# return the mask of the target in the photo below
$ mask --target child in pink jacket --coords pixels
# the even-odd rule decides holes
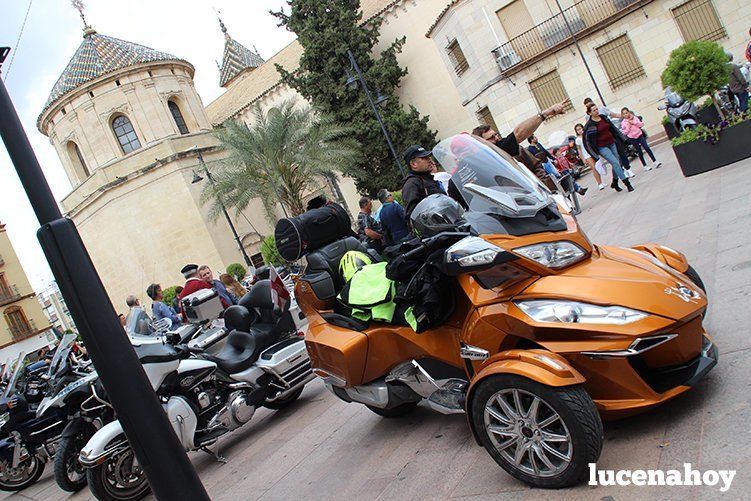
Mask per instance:
[[[661,166],[661,162],[656,161],[654,154],[647,143],[646,138],[642,130],[643,124],[639,117],[635,116],[629,109],[624,107],[622,110],[621,130],[626,137],[627,142],[635,146],[640,160],[645,171],[652,170],[652,165],[648,166],[644,158],[643,151],[646,151],[651,160],[654,167],[658,168]]]

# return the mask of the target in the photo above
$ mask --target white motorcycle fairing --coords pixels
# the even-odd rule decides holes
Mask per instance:
[[[93,467],[105,461],[112,453],[117,451],[118,447],[111,447],[107,450],[107,446],[113,442],[117,437],[122,436],[123,445],[128,446],[121,423],[117,419],[105,425],[95,433],[82,449],[79,456],[79,460],[84,467]]]
[[[118,447],[107,446],[114,440],[122,434],[124,446],[129,447],[119,420],[115,420],[104,426],[94,434],[81,451],[79,459],[84,467],[92,467],[98,465],[111,455],[118,451]],[[197,425],[197,417],[184,397],[178,396],[172,396],[164,406],[167,415],[171,425],[181,443],[186,450],[194,449],[193,439]]]

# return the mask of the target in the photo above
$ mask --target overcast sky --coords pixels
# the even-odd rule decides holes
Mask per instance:
[[[205,105],[224,92],[218,84],[218,72],[215,61],[221,61],[224,40],[214,10],[220,11],[229,32],[236,40],[251,48],[254,44],[261,56],[267,59],[293,40],[295,36],[277,25],[277,20],[267,12],[281,8],[284,0],[84,0],[87,21],[100,33],[134,42],[175,55],[192,63],[196,67],[195,85]],[[57,79],[82,40],[82,22],[68,0],[0,0],[0,46],[15,47],[20,33],[20,41],[3,66],[2,76],[49,183],[58,200],[68,193],[71,187],[49,140],[36,130],[36,119]],[[12,242],[33,287],[39,292],[53,278],[36,239],[38,223],[3,145],[0,149],[0,222],[5,223]],[[29,14],[22,32],[23,21],[30,4]]]

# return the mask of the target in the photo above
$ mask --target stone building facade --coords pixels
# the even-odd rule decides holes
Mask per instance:
[[[20,352],[33,353],[41,348],[54,345],[56,341],[54,334],[50,331],[50,324],[46,318],[9,239],[5,226],[0,222],[0,364],[6,363],[9,359],[15,360]]]
[[[83,42],[53,90],[38,122],[39,130],[50,138],[75,189],[61,201],[65,212],[75,220],[116,308],[122,310],[125,296],[133,292],[145,300],[144,288],[152,281],[168,286],[181,282],[178,271],[185,262],[201,261],[217,269],[242,260],[225,220],[211,221],[200,199],[201,185],[192,182],[204,166],[198,162],[199,152],[209,169],[223,157],[210,130],[230,118],[252,124],[252,107],[257,104],[264,110],[289,99],[305,100],[281,82],[276,63],[293,72],[297,67],[303,49],[296,40],[266,61],[232,37],[222,23],[225,45],[218,80],[227,91],[204,107],[193,85],[193,67],[185,60],[86,29]],[[556,130],[572,131],[574,124],[584,120],[582,99],[598,97],[554,0],[361,0],[362,23],[381,17],[381,35],[376,54],[396,38],[407,36],[398,62],[409,70],[398,91],[400,102],[420,109],[440,138],[474,128],[478,123],[492,123],[503,133],[558,99],[568,97],[574,105],[566,114],[545,122],[537,133],[543,139]],[[658,133],[663,113],[655,109],[663,91],[659,79],[670,51],[691,38],[714,38],[739,58],[751,19],[751,2],[730,0],[560,0],[563,10],[609,106],[617,110],[626,105],[643,115],[649,134]],[[246,251],[258,257],[261,238],[273,232],[259,200],[233,219]],[[329,196],[340,193],[351,214],[358,213],[357,194],[352,180],[341,179],[337,186],[320,183]]]

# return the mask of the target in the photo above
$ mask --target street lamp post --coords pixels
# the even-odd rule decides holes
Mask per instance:
[[[120,323],[92,261],[72,220],[63,217],[22,126],[4,83],[0,77],[0,135],[41,227],[37,232],[38,239],[63,296],[130,444],[158,500],[209,500],[208,496],[174,431]],[[8,52],[7,48],[0,48],[0,65]]]
[[[585,67],[603,106],[608,106],[602,94],[585,57],[580,47],[574,32],[563,10],[559,0],[555,0],[557,6],[566,26],[569,33],[573,41]]]
[[[366,82],[352,52],[348,48],[347,53],[351,67],[354,71],[356,76],[349,75],[346,85],[350,86],[359,82],[363,89],[372,110],[379,124],[388,146],[396,165],[403,177],[407,174],[395,150],[392,142],[378,109],[376,104],[380,104],[386,100],[380,95],[376,101],[374,101]]]
[[[247,254],[240,238],[223,202],[218,200],[223,214],[229,226],[238,247],[243,257],[246,264],[249,268],[254,266],[250,258]],[[215,183],[213,178],[204,161],[201,152],[196,147],[196,151],[199,164],[202,168],[208,180],[214,188]],[[192,182],[194,184],[199,182],[203,179],[195,173]]]

